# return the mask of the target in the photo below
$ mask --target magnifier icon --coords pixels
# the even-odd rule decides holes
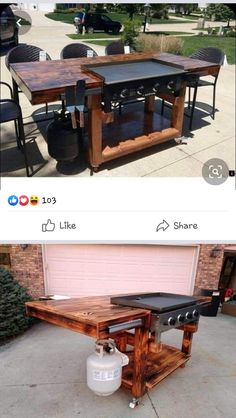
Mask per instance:
[[[212,170],[212,174],[217,175],[215,176],[220,176],[220,174],[217,168],[213,168]]]

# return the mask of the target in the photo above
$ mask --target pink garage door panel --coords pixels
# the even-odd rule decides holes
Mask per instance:
[[[195,278],[195,273],[198,255],[198,246],[174,246],[134,245],[44,245],[45,286],[47,294],[67,295],[72,297],[139,292],[164,291],[183,294],[192,294]]]

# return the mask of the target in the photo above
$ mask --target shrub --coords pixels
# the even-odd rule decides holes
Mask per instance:
[[[67,14],[74,13],[78,11],[78,8],[67,8],[69,9],[56,8],[55,10],[54,8],[54,13],[58,13]]]
[[[121,38],[125,45],[129,45],[130,47],[135,48],[136,40],[140,30],[141,23],[139,19],[134,19],[132,20],[128,20],[124,21],[124,29]]]
[[[11,273],[7,270],[3,268],[0,268],[0,342],[12,337],[16,336],[24,331],[32,324],[33,320],[26,316],[25,307],[25,302],[26,302],[32,299],[27,293],[25,289],[16,281],[14,279]]]
[[[162,11],[155,11],[152,13],[152,17],[158,19],[169,19],[168,12],[169,11],[166,10]]]
[[[236,31],[234,30],[229,30],[225,32],[225,36],[228,37],[236,37]]]
[[[179,38],[172,36],[157,35],[139,34],[139,35],[136,42],[136,49],[139,51],[162,52],[167,52],[176,54],[180,54],[183,52],[183,48],[184,42]]]

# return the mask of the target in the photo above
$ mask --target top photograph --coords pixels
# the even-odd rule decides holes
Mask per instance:
[[[223,161],[231,171],[235,166],[235,16],[230,5],[217,3],[165,4],[143,3],[137,4],[55,3],[54,2],[0,3],[0,50],[1,54],[0,143],[0,176],[5,177],[177,177],[201,177],[205,166],[211,171],[214,178],[215,165],[209,165],[209,161]]]

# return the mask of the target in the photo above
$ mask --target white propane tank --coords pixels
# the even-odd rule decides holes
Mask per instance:
[[[120,352],[116,349],[115,344],[113,340],[109,339],[110,340],[100,340],[96,341],[95,346],[95,353],[91,354],[87,359],[87,384],[90,389],[96,394],[100,396],[107,396],[112,394],[119,388],[121,384],[122,370],[122,366],[128,363],[128,357]]]

